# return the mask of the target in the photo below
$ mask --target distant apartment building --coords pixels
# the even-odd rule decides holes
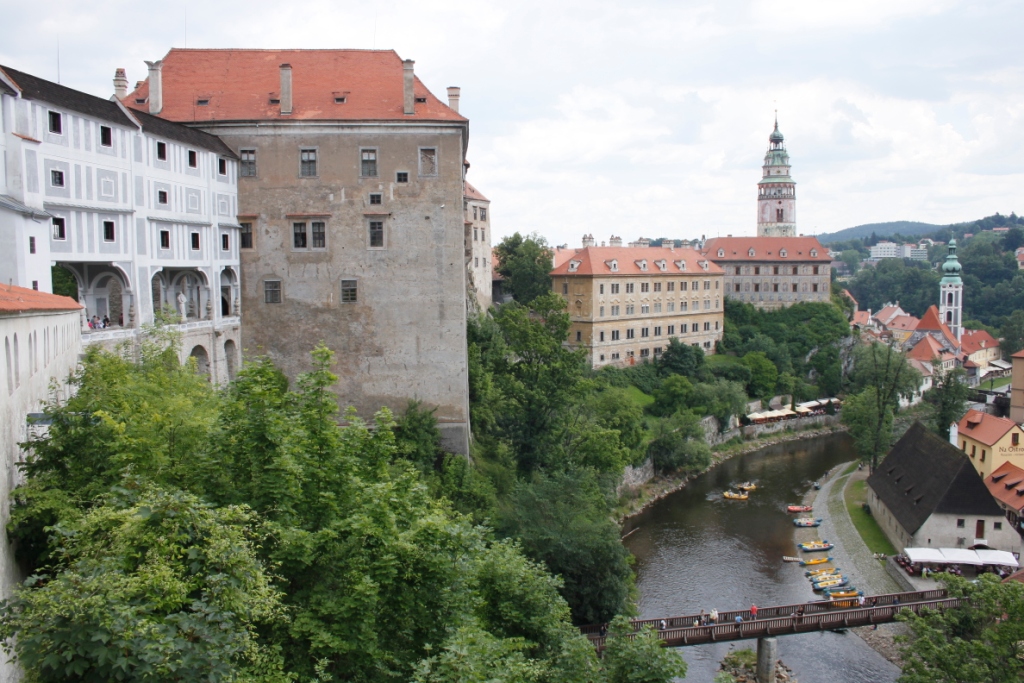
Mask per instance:
[[[887,258],[900,258],[924,261],[928,261],[928,247],[924,244],[899,244],[888,241],[881,241],[874,246],[869,247],[870,257],[873,260],[879,260]]]
[[[720,266],[724,273],[725,294],[731,298],[768,310],[783,308],[798,302],[830,302],[830,275],[831,261],[828,251],[813,237],[729,237],[706,240],[701,251],[704,256]]]
[[[466,181],[464,203],[466,232],[465,237],[467,266],[477,307],[484,312],[491,306],[494,274],[492,264],[490,209],[490,201],[471,184]]]
[[[588,363],[595,368],[607,365],[628,365],[659,357],[671,338],[700,348],[710,355],[722,336],[724,320],[722,270],[694,249],[649,247],[593,246],[591,237],[582,249],[571,250],[551,272],[553,290],[566,299],[572,322],[568,344],[586,350]]]
[[[161,60],[151,64],[148,79],[121,99],[127,106],[218,135],[240,159],[238,223],[242,226],[242,304],[246,311],[242,332],[246,352],[268,354],[292,380],[310,367],[309,353],[320,340],[337,352],[338,400],[368,419],[383,406],[401,412],[413,398],[435,411],[447,450],[468,452],[469,424],[466,343],[467,276],[465,156],[469,121],[458,113],[458,91],[452,88],[448,103],[438,100],[414,74],[414,63],[389,50],[315,50],[173,49]]]
[[[86,344],[100,343],[108,346],[135,339],[157,311],[166,308],[182,338],[182,355],[195,357],[199,369],[216,381],[228,380],[240,365],[239,240],[236,155],[218,138],[31,75],[8,67],[0,67],[0,112],[6,173],[0,175],[0,236],[6,248],[0,252],[0,279],[31,289],[52,292],[50,264],[61,266],[75,278],[82,310],[81,332]],[[123,90],[128,85],[122,71],[115,80]],[[86,325],[87,320],[108,321],[103,327]]]

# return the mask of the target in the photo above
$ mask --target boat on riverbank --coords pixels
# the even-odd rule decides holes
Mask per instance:
[[[804,528],[817,527],[824,521],[820,518],[812,518],[809,517],[805,518],[797,518],[793,520],[795,526]]]
[[[813,590],[820,593],[826,589],[842,587],[848,585],[848,579],[844,576],[841,576],[832,578],[818,582],[812,583]]]
[[[808,513],[813,511],[813,507],[809,505],[788,505],[786,509],[788,513]]]
[[[810,570],[806,571],[805,574],[811,581],[816,581],[831,575],[839,575],[842,571],[838,568],[824,568],[826,569]]]
[[[833,558],[831,556],[823,558],[822,557],[803,560],[800,563],[801,566],[811,566],[815,565],[822,564],[832,561]]]
[[[824,589],[823,594],[827,599],[850,598],[856,598],[863,595],[863,591],[851,586],[849,586],[837,590],[829,589]]]
[[[824,541],[816,541],[798,544],[798,547],[804,552],[817,552],[831,550],[835,545],[826,540]]]

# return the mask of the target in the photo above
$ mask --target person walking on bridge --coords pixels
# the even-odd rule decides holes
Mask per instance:
[[[756,620],[757,618],[758,609],[756,605],[757,604],[752,604],[750,608],[751,620]]]

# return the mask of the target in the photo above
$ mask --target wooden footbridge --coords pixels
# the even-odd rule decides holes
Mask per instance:
[[[631,620],[635,631],[651,626],[667,647],[677,647],[725,641],[772,638],[782,636],[893,622],[897,613],[902,610],[910,610],[916,613],[923,608],[942,609],[961,606],[963,598],[948,598],[946,590],[936,590],[865,596],[865,605],[861,607],[857,598],[849,598],[758,608],[756,620],[749,609],[719,612],[717,623],[705,623],[700,614],[650,619]],[[601,624],[581,627],[582,633],[587,636],[600,653],[606,647],[607,637]]]

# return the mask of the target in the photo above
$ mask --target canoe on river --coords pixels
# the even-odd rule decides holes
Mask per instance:
[[[756,490],[757,486],[753,483],[748,481],[738,485],[739,486],[735,487],[741,491],[747,492],[751,491]]]
[[[786,511],[792,513],[803,513],[810,512],[813,510],[812,506],[804,505],[787,505]]]
[[[817,541],[798,544],[798,547],[804,552],[814,552],[827,551],[832,549],[835,545],[827,541]]]
[[[750,497],[745,493],[738,493],[730,491],[723,492],[723,497],[727,499],[734,500],[746,500]]]
[[[806,528],[813,527],[819,527],[823,520],[820,518],[814,518],[806,517],[804,518],[797,518],[793,520],[794,525],[798,527],[802,527]]]

